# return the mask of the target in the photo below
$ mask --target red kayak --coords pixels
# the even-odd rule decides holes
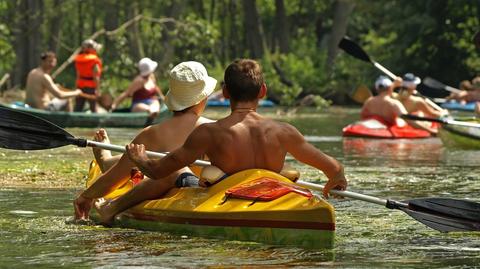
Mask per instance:
[[[415,128],[407,124],[405,126],[401,126],[388,124],[382,119],[378,117],[370,117],[357,122],[356,122],[347,126],[343,128],[343,136],[363,137],[380,138],[388,138],[392,139],[407,138],[426,138],[432,135],[427,131]]]

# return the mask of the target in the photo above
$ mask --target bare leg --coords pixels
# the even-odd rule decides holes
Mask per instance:
[[[124,195],[108,203],[100,205],[95,205],[100,217],[101,223],[107,226],[111,225],[115,216],[115,215],[144,201],[156,199],[161,197],[168,192],[171,188],[175,187],[175,181],[180,174],[184,172],[190,171],[187,167],[176,172],[165,178],[159,179],[160,180],[145,179]]]
[[[66,112],[73,112],[74,105],[73,100],[74,99],[67,99]]]
[[[106,150],[99,148],[94,148],[96,147],[92,148],[95,159],[99,166],[102,173],[108,170],[111,166],[118,161],[121,155],[119,155],[112,157],[111,151],[110,150]],[[107,134],[106,130],[102,129],[100,129],[95,133],[94,140],[94,141],[111,144]]]

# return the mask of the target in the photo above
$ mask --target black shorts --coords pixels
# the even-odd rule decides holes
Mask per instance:
[[[185,172],[185,173],[180,174],[177,178],[175,182],[175,186],[179,188],[184,187],[198,187],[199,185],[199,178],[195,175],[189,172]]]

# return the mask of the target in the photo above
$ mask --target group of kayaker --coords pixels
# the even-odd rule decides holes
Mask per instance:
[[[82,43],[80,52],[76,56],[74,60],[76,73],[76,90],[70,91],[57,84],[55,84],[50,74],[57,63],[57,59],[55,53],[51,52],[46,52],[41,55],[41,61],[40,66],[34,69],[28,74],[26,88],[26,98],[25,102],[29,107],[54,111],[75,111],[79,112],[84,110],[85,102],[89,102],[89,108],[92,113],[96,113],[98,109],[97,103],[108,110],[112,111],[127,97],[132,97],[132,103],[129,111],[136,112],[148,112],[152,121],[160,111],[160,105],[159,101],[164,99],[163,94],[156,82],[154,72],[158,64],[149,58],[143,58],[138,62],[139,75],[135,77],[129,87],[119,96],[114,100],[109,100],[100,96],[100,80],[102,72],[102,62],[97,52],[103,47],[93,40],[89,39]],[[72,98],[75,98],[75,105],[73,106]]]
[[[255,60],[241,59],[233,62],[226,68],[222,90],[225,97],[230,99],[231,114],[217,122],[201,117],[208,97],[216,86],[217,81],[208,75],[204,66],[197,62],[183,62],[177,65],[170,71],[169,90],[166,96],[166,104],[174,113],[173,117],[161,123],[143,129],[127,147],[127,153],[119,157],[112,157],[109,151],[95,149],[94,154],[103,172],[96,182],[80,194],[74,202],[76,220],[86,219],[95,199],[101,198],[127,181],[133,167],[138,167],[147,177],[126,194],[108,203],[96,205],[104,224],[109,224],[115,215],[143,201],[159,198],[175,186],[184,187],[196,182],[201,186],[206,187],[230,175],[246,169],[261,168],[280,173],[284,165],[285,157],[288,152],[298,160],[323,171],[328,178],[323,194],[327,197],[331,189],[346,190],[347,184],[342,165],[307,142],[299,131],[291,125],[264,118],[256,112],[259,100],[266,95],[267,89],[260,66]],[[189,166],[196,160],[207,156],[213,166],[204,168],[200,176],[196,175]],[[145,153],[146,149],[151,151],[170,152],[167,156],[161,159],[149,159]],[[99,130],[94,138],[99,141],[108,142],[108,137],[105,130]]]
[[[420,78],[411,73],[407,73],[402,78],[396,77],[393,82],[387,76],[379,76],[375,82],[375,87],[377,95],[368,98],[363,105],[361,113],[362,119],[373,118],[380,121],[388,126],[403,126],[407,124],[400,116],[404,114],[414,114],[420,116],[433,117],[437,118],[442,116],[448,114],[447,110],[442,109],[427,99],[416,95],[416,87],[421,82]],[[433,134],[437,134],[437,129],[432,127],[430,123],[414,121],[407,122],[414,127],[425,130]],[[394,92],[395,88],[399,88],[399,93]]]

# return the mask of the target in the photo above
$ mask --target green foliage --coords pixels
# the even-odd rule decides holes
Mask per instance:
[[[144,54],[160,63],[157,73],[158,83],[165,93],[168,89],[168,70],[181,61],[193,60],[203,62],[211,75],[221,81],[224,69],[234,58],[250,57],[247,41],[247,34],[250,29],[245,29],[244,1],[158,1],[144,0],[122,1],[87,1],[67,0],[63,1],[43,0],[43,23],[39,26],[31,26],[30,31],[40,31],[42,35],[41,50],[48,49],[51,44],[56,44],[59,64],[68,58],[84,39],[109,25],[116,28],[133,17],[133,9],[145,17],[138,22],[138,37]],[[371,57],[398,75],[411,71],[422,77],[429,76],[441,79],[445,83],[455,85],[461,80],[470,79],[480,71],[480,56],[471,40],[474,33],[480,29],[480,5],[478,1],[458,0],[427,0],[421,1],[399,0],[379,1],[357,0],[352,2],[354,8],[348,19],[347,34],[364,48]],[[324,99],[332,99],[339,102],[360,84],[371,85],[380,72],[371,65],[360,61],[340,51],[336,58],[333,66],[326,66],[329,40],[333,26],[336,0],[316,1],[284,0],[289,38],[289,53],[279,54],[275,39],[276,23],[276,1],[266,0],[257,0],[256,5],[260,20],[266,52],[261,60],[270,94],[280,99],[281,104],[292,105],[300,98],[308,94],[316,94],[320,106],[328,103]],[[102,88],[116,95],[127,88],[129,83],[137,74],[137,63],[141,53],[135,50],[133,42],[138,41],[132,35],[132,28],[126,28],[113,35],[102,35],[96,40],[106,45],[101,54],[105,69],[102,79]],[[18,23],[27,17],[29,11],[22,9],[21,1],[0,1],[0,76],[5,72],[14,72],[16,58],[14,44]],[[70,66],[55,80],[70,87],[75,84],[75,70]],[[56,15],[60,15],[60,31],[57,36],[53,36]],[[283,76],[273,67],[274,63],[281,69]],[[282,79],[291,82],[290,87]]]

